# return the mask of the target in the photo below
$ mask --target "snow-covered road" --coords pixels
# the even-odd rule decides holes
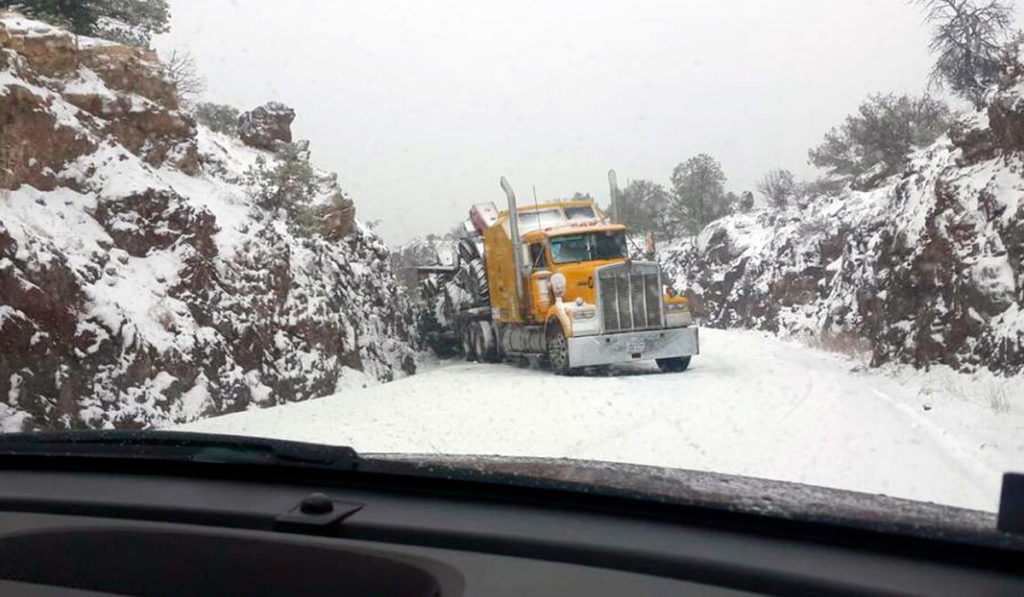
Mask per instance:
[[[661,374],[652,364],[623,367],[618,376],[557,377],[545,370],[454,361],[388,384],[347,390],[333,397],[203,420],[176,429],[261,436],[353,446],[361,452],[488,454],[584,458],[714,471],[829,486],[992,511],[997,509],[1001,473],[1008,469],[1024,470],[1024,380],[955,374],[941,367],[927,373],[901,368],[865,371],[855,360],[805,347],[756,332],[702,329],[702,353],[685,373]]]

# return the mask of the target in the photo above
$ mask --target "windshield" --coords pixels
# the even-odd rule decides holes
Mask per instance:
[[[648,466],[768,479],[994,512],[1003,473],[1024,468],[1024,99],[1024,5],[1006,0],[794,2],[790,0],[391,2],[140,0],[69,2],[0,0],[0,432],[195,431],[348,446],[358,453],[548,459],[570,466]],[[519,239],[511,238],[509,213],[518,214]]]
[[[557,209],[534,211],[519,214],[518,219],[519,232],[522,234],[540,229],[558,227],[564,223],[564,217],[561,211]]]
[[[550,242],[552,258],[555,263],[561,263],[583,261],[622,258],[626,253],[625,235],[620,232],[598,232],[589,234],[554,237]]]
[[[594,219],[596,215],[592,207],[566,207],[565,210],[566,219],[571,222],[576,221],[580,221]]]

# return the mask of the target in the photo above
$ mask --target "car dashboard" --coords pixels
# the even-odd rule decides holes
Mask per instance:
[[[762,524],[757,518],[714,515],[592,496],[460,482],[375,474],[301,473],[282,468],[191,463],[172,466],[110,460],[97,464],[80,459],[7,459],[0,463],[0,595],[324,595],[495,595],[1024,595],[1023,553],[820,527],[793,528],[782,523]]]

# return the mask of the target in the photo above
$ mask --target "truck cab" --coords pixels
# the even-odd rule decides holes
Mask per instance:
[[[663,369],[682,370],[698,350],[698,337],[686,298],[664,284],[658,263],[630,260],[625,225],[611,223],[591,200],[543,203],[517,208],[520,243],[513,242],[509,211],[500,212],[493,225],[483,231],[483,245],[490,290],[490,302],[497,344],[503,354],[545,354],[557,371],[565,372],[582,367],[650,359],[656,360]],[[521,251],[518,283],[515,254],[517,245]]]

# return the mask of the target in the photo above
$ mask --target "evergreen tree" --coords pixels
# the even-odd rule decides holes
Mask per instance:
[[[670,199],[669,194],[662,185],[648,180],[633,180],[620,192],[619,199],[620,221],[634,231],[642,232],[651,231],[661,234],[667,231],[664,221],[664,216],[668,209]]]
[[[852,178],[871,173],[872,180],[879,180],[898,171],[913,148],[929,145],[949,129],[950,113],[945,103],[926,96],[918,98],[905,95],[878,95],[869,97],[859,108],[857,114],[848,116],[841,127],[831,129],[820,146],[809,151],[810,162],[817,167],[827,169],[833,178]]]
[[[55,25],[67,28],[76,34],[102,38],[133,45],[148,46],[152,36],[169,30],[170,13],[167,0],[0,0],[0,9],[16,10],[30,17],[46,21]]]
[[[673,191],[668,212],[668,220],[675,229],[681,229],[690,234],[697,234],[708,224],[728,213],[728,206],[724,198],[724,186],[726,178],[719,163],[709,154],[700,154],[676,166],[671,177]]]
[[[207,127],[214,131],[237,137],[238,135],[238,124],[239,110],[230,105],[207,102],[203,102],[195,106],[194,115],[198,123]]]

